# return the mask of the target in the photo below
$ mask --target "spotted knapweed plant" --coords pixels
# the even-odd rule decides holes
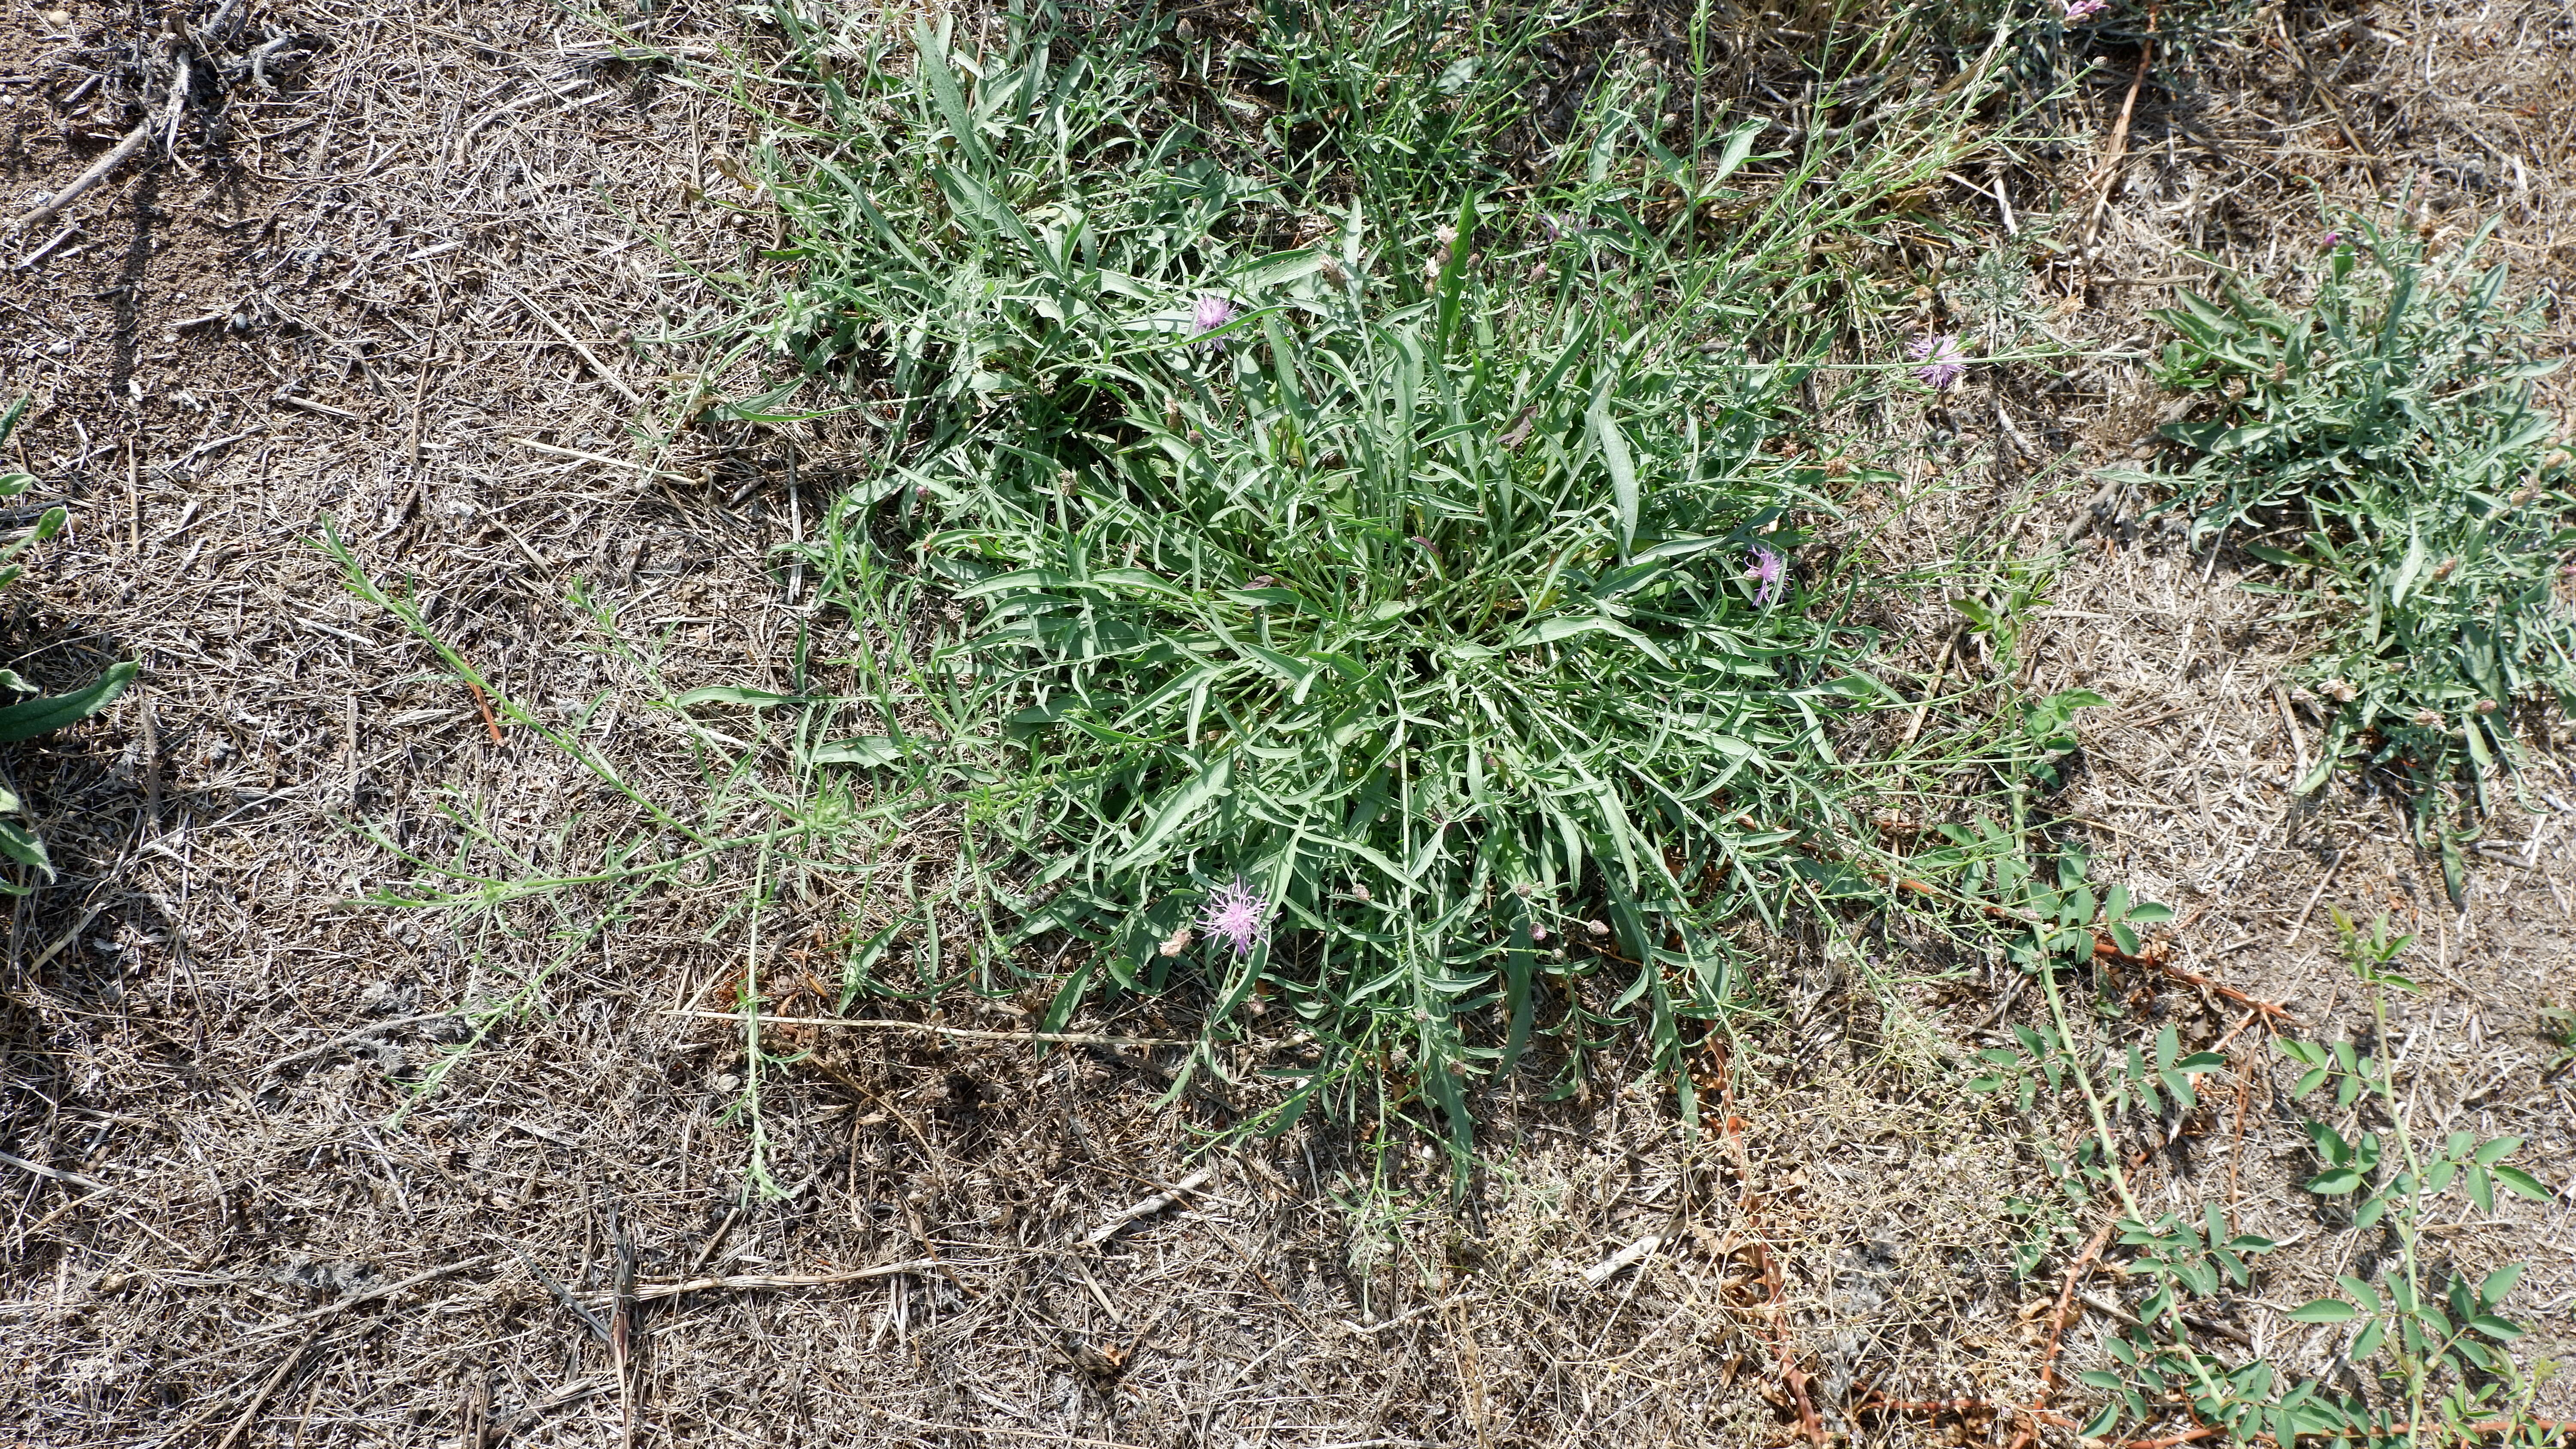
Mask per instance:
[[[2478,787],[2514,754],[2517,713],[2576,708],[2576,612],[2553,589],[2576,545],[2576,469],[2559,439],[2562,422],[2536,404],[2533,385],[2564,363],[2534,347],[2540,312],[2508,297],[2506,265],[2476,265],[2487,228],[2438,260],[2413,236],[2358,217],[2333,238],[2309,304],[2289,307],[2244,289],[2157,314],[2177,331],[2158,366],[2166,386],[2207,398],[2209,416],[2163,429],[2183,451],[2168,471],[2125,475],[2167,495],[2168,507],[2189,512],[2197,537],[2224,532],[2279,573],[2256,586],[2296,590],[2323,621],[2324,637],[2301,672],[2328,720],[2324,744],[2299,788],[2314,789],[2343,761],[2394,768],[2429,808],[2434,787],[2467,775]],[[2443,847],[2455,891],[2461,862],[2454,842]]]
[[[1570,1073],[1603,1041],[1636,1041],[1669,1068],[1736,989],[1736,933],[1893,878],[1842,812],[1856,781],[1833,743],[1841,714],[1884,695],[1858,667],[1872,639],[1835,610],[1837,564],[1788,567],[1828,505],[1824,472],[1770,445],[1795,421],[1825,342],[1779,302],[1772,277],[1878,198],[1939,175],[1933,156],[1880,149],[1814,156],[1762,211],[1727,176],[1754,159],[1762,128],[1731,123],[1679,170],[1627,112],[1603,113],[1593,161],[1537,196],[1501,198],[1476,166],[1392,147],[1348,151],[1341,128],[1270,176],[1217,164],[1218,141],[1178,123],[1141,138],[1128,122],[1151,69],[1038,37],[963,65],[927,30],[899,65],[834,67],[868,143],[772,188],[794,221],[797,286],[756,325],[810,385],[899,406],[882,475],[853,487],[804,556],[862,641],[849,654],[872,730],[809,756],[869,771],[875,808],[937,828],[985,934],[966,956],[925,943],[912,983],[854,964],[869,989],[933,990],[963,969],[991,990],[1051,984],[1046,1024],[1132,991],[1194,997],[1211,1042],[1189,1070],[1226,1071],[1248,1001],[1310,1041],[1266,1121],[1374,1098],[1465,1129],[1470,1094],[1537,1048]],[[1737,235],[1714,247],[1690,219],[1633,204],[1648,171],[1735,207]],[[1458,93],[1412,114],[1443,127],[1519,93],[1446,64],[1423,81]],[[1352,73],[1356,97],[1313,96],[1366,129],[1419,101]],[[1320,49],[1280,60],[1290,95],[1348,68]],[[1955,135],[1951,98],[1924,96],[1907,134]],[[1331,197],[1323,236],[1279,195]],[[1780,345],[1738,345],[1759,317],[1788,319]]]

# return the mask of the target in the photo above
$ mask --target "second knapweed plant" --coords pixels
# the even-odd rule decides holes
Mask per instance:
[[[2403,229],[2381,229],[2365,216],[2332,233],[2310,303],[2291,307],[2244,288],[2157,314],[2177,331],[2157,369],[2167,388],[2208,398],[2210,416],[2163,429],[2184,452],[2166,472],[2122,474],[2168,495],[2167,507],[2190,513],[2196,537],[2223,532],[2276,571],[2255,584],[2300,596],[2325,622],[2325,638],[2299,672],[2328,721],[2324,739],[2299,788],[2314,789],[2342,762],[2393,769],[2430,811],[2437,788],[2464,779],[2477,789],[2516,753],[2516,722],[2576,707],[2576,613],[2553,589],[2576,546],[2576,471],[2559,439],[2563,423],[2538,405],[2534,383],[2564,364],[2536,348],[2541,312],[2511,298],[2507,266],[2477,263],[2489,227],[2439,259]],[[2462,861],[2449,834],[2442,845],[2455,892]]]

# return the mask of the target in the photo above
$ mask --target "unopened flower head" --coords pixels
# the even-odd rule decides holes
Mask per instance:
[[[1268,910],[1262,898],[1239,875],[1234,881],[1210,893],[1197,923],[1212,936],[1229,942],[1238,957],[1248,954],[1255,943],[1265,939],[1268,932]]]
[[[1914,371],[1918,379],[1937,391],[1948,391],[1964,375],[1966,360],[1954,336],[1943,334],[1928,334],[1915,340],[1907,350],[1908,358],[1923,365]]]
[[[1195,304],[1193,315],[1193,335],[1203,335],[1220,329],[1234,321],[1238,314],[1231,302],[1221,295],[1209,294],[1200,297]]]
[[[2324,235],[2322,244],[2326,249],[2330,250],[2342,244],[2344,240],[2343,234],[2339,231],[2330,231]]]
[[[2082,24],[2097,17],[2109,8],[2108,0],[2063,0],[2064,20],[2066,24]]]
[[[1753,567],[1749,576],[1759,582],[1755,600],[1756,606],[1767,606],[1780,595],[1785,574],[1785,561],[1782,555],[1769,547],[1757,544],[1750,549],[1749,559]]]

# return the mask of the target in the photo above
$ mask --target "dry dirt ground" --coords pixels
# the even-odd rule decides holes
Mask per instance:
[[[0,394],[36,397],[16,449],[78,519],[14,594],[16,669],[58,685],[136,657],[144,681],[102,718],[8,757],[62,871],[13,911],[0,1002],[0,1437],[30,1445],[1058,1443],[1160,1445],[1792,1443],[1802,1431],[1780,1362],[1799,1365],[1822,1431],[1864,1442],[2006,1442],[2040,1387],[2044,1317],[2065,1266],[2016,1280],[2008,1199],[2040,1193],[2019,1129],[1940,1061],[2016,1009],[1992,977],[1948,981],[1886,939],[1779,944],[1745,1029],[1728,1134],[1685,1133],[1666,1099],[1604,1077],[1581,1101],[1496,1100],[1489,1169],[1453,1211],[1437,1163],[1315,1130],[1203,1161],[1150,1049],[1056,1051],[927,1033],[817,1038],[814,1063],[765,1083],[757,1125],[778,1196],[752,1192],[740,1037],[671,1009],[720,999],[753,929],[814,954],[848,926],[830,893],[752,920],[722,872],[586,932],[531,907],[462,933],[435,915],[345,904],[476,829],[535,864],[583,857],[556,835],[575,816],[621,830],[633,815],[349,588],[317,542],[332,528],[498,688],[554,719],[599,700],[619,767],[662,799],[696,785],[688,742],[648,701],[700,683],[780,683],[809,602],[768,550],[812,525],[857,437],[708,434],[642,454],[627,429],[666,420],[705,352],[636,342],[723,303],[682,261],[731,266],[754,238],[697,200],[740,191],[743,120],[670,66],[619,59],[596,26],[537,6],[313,3],[171,10],[41,2],[0,12],[0,211],[16,215],[161,106],[135,59],[192,44],[203,65],[177,128],[0,258]],[[2429,987],[2396,1024],[2428,1118],[2529,1138],[2528,1160],[2563,1184],[2576,1160],[2566,1076],[2546,1080],[2537,1006],[2576,991],[2576,775],[2544,743],[2481,845],[2463,911],[2368,780],[2302,801],[2284,788],[2317,732],[2275,683],[2302,643],[2233,583],[2236,565],[2109,519],[2036,617],[2036,679],[2104,692],[2075,796],[2107,876],[2178,907],[2174,963],[2220,988],[2286,1004],[2312,1036],[2360,1029],[2324,907],[2395,911]],[[2240,44],[2137,100],[2096,251],[2037,277],[2091,341],[2140,337],[2194,245],[2264,268],[2319,223],[2304,177],[2347,199],[2420,179],[2427,225],[2498,213],[2517,275],[2544,289],[2576,272],[2575,20],[2555,1],[2266,9]],[[2175,1202],[2223,1191],[2242,1225],[2290,1244],[2260,1289],[2223,1305],[2225,1335],[2311,1370],[2331,1344],[2281,1315],[2346,1266],[2306,1197],[2276,1057],[2226,993],[2165,976],[2125,984],[2240,1068],[2145,1181]],[[2567,1194],[2444,1225],[2459,1261],[2533,1263],[2507,1310],[2536,1329],[2527,1360],[2576,1352],[2576,1231]],[[2028,439],[2090,465],[2137,440],[2140,380],[2107,367],[2050,396],[2001,398]],[[2026,215],[2100,162],[2127,89],[2118,59],[2076,101],[2061,174],[2013,173]],[[729,11],[683,4],[637,21],[684,62],[747,43]],[[2121,1286],[2105,1273],[2067,1331],[2064,1369],[2094,1366]],[[392,1123],[480,1009],[521,994],[518,1009]],[[2080,516],[2060,495],[2026,523],[2033,547]],[[947,1027],[1009,1031],[1017,1018],[952,1006]],[[619,622],[614,637],[568,601],[577,580]],[[1096,1030],[1187,1034],[1147,1012]]]

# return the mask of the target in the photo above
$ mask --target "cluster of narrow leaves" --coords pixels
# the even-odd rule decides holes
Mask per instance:
[[[990,788],[985,822],[1035,865],[1025,931],[1070,931],[1098,945],[1062,1000],[1078,997],[1086,977],[1154,978],[1206,892],[1246,879],[1294,934],[1243,953],[1214,943],[1221,1014],[1262,990],[1361,1053],[1391,1050],[1419,1061],[1435,1098],[1517,1054],[1539,1009],[1539,978],[1616,971],[1600,1025],[1638,1015],[1673,1049],[1680,1017],[1713,1014],[1728,996],[1727,948],[1715,925],[1750,908],[1771,912],[1798,877],[1800,832],[1832,819],[1822,724],[1869,687],[1837,667],[1846,651],[1784,596],[1766,601],[1748,556],[1792,542],[1775,528],[1798,480],[1761,448],[1778,379],[1656,368],[1601,341],[1578,306],[1547,316],[1548,346],[1500,347],[1463,322],[1461,278],[1442,297],[1389,318],[1367,318],[1331,295],[1280,288],[1241,330],[1135,369],[1129,387],[1165,405],[1129,414],[1132,440],[1076,467],[1016,450],[958,451],[920,471],[943,526],[922,539],[920,578],[973,605],[969,624],[928,673],[972,681],[974,712],[999,715],[1020,751],[1009,785]],[[1507,1010],[1501,1039],[1471,1045],[1457,1019],[1497,1001]]]
[[[2508,302],[2504,264],[2476,271],[2477,238],[2437,262],[2406,232],[2382,232],[2365,220],[2332,240],[2313,303],[2288,309],[2242,289],[2161,314],[2180,335],[2164,352],[2159,373],[2166,386],[2217,395],[2221,415],[2164,429],[2192,453],[2185,470],[2155,479],[2195,513],[2196,532],[2233,529],[2251,553],[2308,582],[2331,635],[2308,663],[2308,683],[2333,712],[2327,747],[2300,787],[2313,790],[2347,756],[2403,767],[2420,784],[2448,779],[2466,765],[2482,775],[2512,751],[2512,707],[2526,701],[2576,706],[2576,579],[2565,574],[2576,553],[2576,483],[2552,418],[2533,407],[2533,382],[2563,362],[2528,355],[2537,312]]]
[[[899,396],[902,440],[881,477],[844,498],[808,558],[876,647],[852,659],[882,725],[810,759],[870,767],[878,795],[965,820],[961,859],[992,883],[988,963],[1046,961],[1061,978],[1050,1023],[1099,993],[1197,983],[1213,1020],[1285,1006],[1312,1041],[1273,1122],[1386,1083],[1466,1132],[1466,1095],[1544,1035],[1567,1056],[1642,1037],[1665,1062],[1733,990],[1726,924],[1879,891],[1891,872],[1843,830],[1840,800],[1860,785],[1827,742],[1836,715],[1886,696],[1857,666],[1871,639],[1814,607],[1828,563],[1801,556],[1801,520],[1825,511],[1823,472],[1770,445],[1814,395],[1808,346],[1768,273],[1938,165],[1937,154],[1807,159],[1766,210],[1712,248],[1702,209],[1751,205],[1728,178],[1750,161],[1758,126],[1713,124],[1708,152],[1685,161],[1613,106],[1534,212],[1452,189],[1445,219],[1420,210],[1436,178],[1486,174],[1456,161],[1390,160],[1363,134],[1280,153],[1340,158],[1348,209],[1280,248],[1279,197],[1313,189],[1227,171],[1206,134],[1138,125],[1144,39],[1091,36],[1077,49],[1032,24],[971,57],[936,34],[820,70],[827,111],[850,128],[822,163],[777,181],[800,280],[757,330],[813,384]],[[1484,106],[1510,78],[1373,40],[1384,63],[1437,67],[1412,82]],[[1283,42],[1267,62],[1319,106],[1349,67]],[[786,391],[735,408],[766,416]]]

